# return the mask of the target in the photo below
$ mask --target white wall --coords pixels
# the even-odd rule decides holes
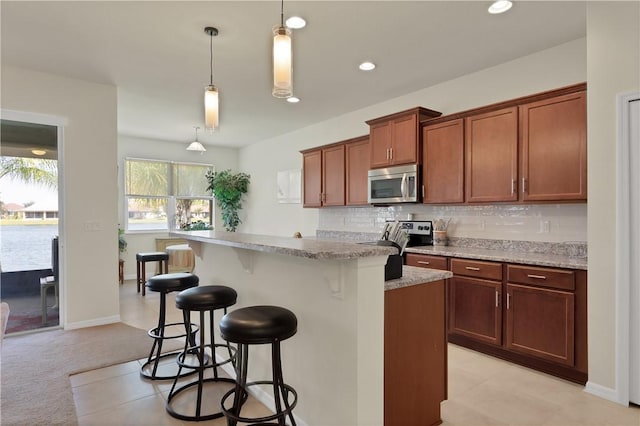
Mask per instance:
[[[187,141],[183,144],[172,141],[167,141],[119,135],[118,140],[118,214],[119,222],[124,228],[124,208],[123,204],[124,188],[124,160],[128,157],[170,161],[212,164],[218,172],[226,169],[237,170],[238,162],[238,149],[206,146],[207,151],[202,154],[186,150]],[[155,238],[167,238],[168,234],[164,232],[159,233],[139,232],[137,233],[128,233],[124,236],[128,244],[127,251],[120,256],[125,262],[125,279],[135,278],[136,272],[135,254],[139,252],[156,251]],[[224,229],[218,208],[214,207],[216,214],[214,218],[214,225],[216,229]]]
[[[589,390],[615,400],[615,393],[620,391],[615,381],[618,355],[615,351],[616,326],[615,322],[616,240],[616,176],[617,172],[616,155],[616,94],[640,90],[640,2],[599,2],[587,4],[587,35],[588,119],[588,175],[589,198],[588,208],[589,284],[588,305],[589,339]]]
[[[68,124],[64,129],[64,140],[62,150],[59,155],[62,164],[62,175],[61,232],[60,236],[61,252],[62,306],[67,310],[61,321],[65,328],[71,328],[119,321],[119,308],[117,278],[117,192],[116,180],[117,152],[117,95],[115,86],[90,83],[27,70],[3,66],[1,80],[2,89],[1,100],[3,109],[52,115],[67,118]],[[87,232],[84,226],[87,221],[97,222],[100,230]]]
[[[325,121],[309,127],[244,148],[240,152],[240,169],[252,175],[252,183],[248,197],[245,223],[240,230],[246,232],[288,236],[299,230],[305,236],[315,235],[319,220],[319,209],[303,209],[300,204],[278,204],[276,200],[276,175],[278,170],[300,169],[302,162],[301,150],[367,134],[369,130],[364,121],[420,105],[447,114],[586,81],[586,39],[582,38],[571,42],[484,70]],[[578,212],[578,220],[586,221],[584,208]]]

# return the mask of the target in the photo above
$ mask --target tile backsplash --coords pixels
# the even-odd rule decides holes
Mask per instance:
[[[387,219],[400,220],[412,219],[419,220],[451,219],[448,229],[448,237],[524,241],[557,242],[578,241],[584,243],[587,239],[587,203],[580,204],[510,205],[454,206],[435,206],[416,204],[402,204],[385,207],[333,207],[320,209],[318,230],[334,231],[379,232]]]

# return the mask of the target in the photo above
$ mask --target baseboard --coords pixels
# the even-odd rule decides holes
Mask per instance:
[[[275,412],[275,406],[273,397],[269,394],[261,389],[257,386],[249,387],[249,393],[259,401],[273,412]],[[235,371],[232,365],[226,364],[221,367],[231,378],[235,379],[236,377]],[[294,417],[297,425],[302,426],[309,426],[306,422],[294,413]],[[225,360],[220,355],[216,354],[216,358],[219,363]],[[248,377],[247,378],[247,382],[251,382],[254,380]]]
[[[111,324],[121,322],[120,314],[114,316],[106,317],[89,320],[70,323],[65,324],[64,327],[65,330],[70,330],[98,326]]]
[[[622,405],[627,406],[629,401],[623,401],[619,392],[615,389],[610,388],[588,381],[585,386],[584,391],[591,394],[611,401]]]

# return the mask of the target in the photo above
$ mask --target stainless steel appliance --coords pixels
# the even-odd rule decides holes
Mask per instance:
[[[411,247],[433,245],[433,225],[432,221],[424,221],[402,220],[397,222],[399,222],[402,229],[406,230],[409,236],[409,240],[406,247]],[[390,220],[387,222],[395,222]]]
[[[372,204],[406,203],[418,201],[418,165],[407,165],[380,169],[369,170],[368,175],[368,202]]]

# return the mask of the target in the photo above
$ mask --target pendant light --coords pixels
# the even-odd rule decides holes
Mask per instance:
[[[195,132],[195,140],[192,142],[190,144],[186,149],[189,151],[193,151],[200,152],[201,154],[205,152],[206,150],[204,146],[198,141],[198,131],[200,127],[194,126]]]
[[[205,87],[204,99],[205,113],[205,129],[211,132],[219,128],[219,94],[217,89],[213,82],[213,48],[212,43],[213,37],[218,35],[218,29],[213,27],[205,27],[204,32],[210,36],[210,84]]]
[[[286,98],[291,97],[293,93],[292,84],[292,47],[291,30],[284,25],[283,0],[281,0],[281,20],[280,25],[273,27],[273,86],[272,95],[277,98]]]

